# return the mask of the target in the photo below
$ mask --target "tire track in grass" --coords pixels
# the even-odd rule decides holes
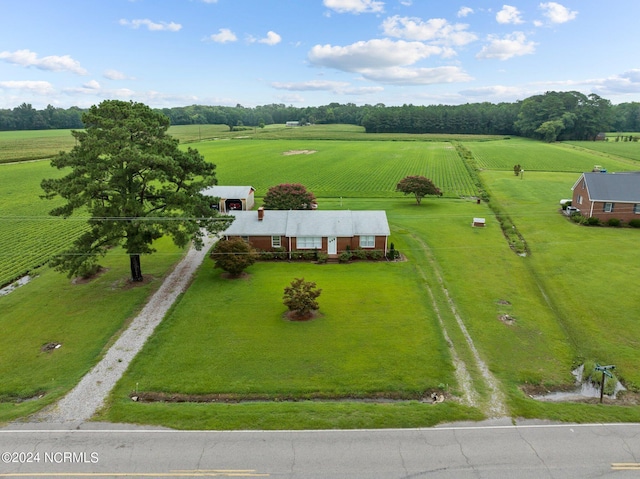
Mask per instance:
[[[474,359],[475,365],[479,371],[490,392],[490,398],[487,413],[490,417],[495,418],[508,416],[508,409],[506,405],[504,394],[500,388],[500,384],[481,357],[446,287],[438,266],[428,245],[419,237],[412,233],[413,237],[422,249],[438,284],[442,291],[451,312],[454,317],[459,328],[462,333]],[[433,292],[427,283],[425,286],[430,296],[445,338],[450,347],[456,372],[456,377],[460,382],[460,386],[463,390],[464,401],[469,404],[477,406],[478,400],[478,395],[473,386],[473,380],[469,374],[465,363],[460,358],[455,349],[455,345],[451,342],[435,300]],[[426,274],[420,269],[421,276],[426,280]]]

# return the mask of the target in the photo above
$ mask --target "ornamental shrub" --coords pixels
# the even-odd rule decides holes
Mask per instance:
[[[608,221],[608,226],[613,227],[620,227],[621,225],[621,220],[616,218],[610,218]]]
[[[629,226],[635,228],[640,228],[640,219],[633,219],[628,222],[628,224]]]

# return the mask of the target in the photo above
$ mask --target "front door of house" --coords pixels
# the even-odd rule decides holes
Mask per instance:
[[[327,254],[330,255],[337,255],[337,238],[335,237],[328,237],[328,245]]]

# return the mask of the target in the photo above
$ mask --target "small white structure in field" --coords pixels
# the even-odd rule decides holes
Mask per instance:
[[[485,218],[481,218],[477,217],[479,218],[473,218],[472,226],[475,227],[484,227],[485,225]]]

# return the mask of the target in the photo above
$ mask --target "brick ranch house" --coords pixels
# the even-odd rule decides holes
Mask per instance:
[[[234,211],[230,213],[236,218],[229,228],[223,233],[226,238],[241,237],[257,249],[265,251],[277,251],[282,248],[289,253],[302,250],[316,250],[327,254],[331,259],[348,249],[353,250],[358,248],[383,251],[386,256],[388,238],[390,231],[385,211],[313,210],[266,210],[260,208],[256,211]]]
[[[585,217],[595,217],[604,222],[612,218],[627,222],[633,219],[640,219],[640,172],[607,173],[597,172],[589,172],[581,175],[572,188],[573,192],[572,205],[580,210],[580,214]]]
[[[216,185],[203,190],[201,194],[214,198],[219,198],[218,202],[212,202],[211,207],[218,210],[223,213],[236,210],[251,210],[255,203],[254,197],[255,189],[251,186],[222,186]]]

